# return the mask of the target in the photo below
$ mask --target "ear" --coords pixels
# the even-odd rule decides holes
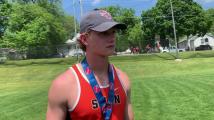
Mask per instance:
[[[87,46],[88,44],[87,37],[88,37],[86,33],[84,33],[80,35],[80,41],[83,45]]]

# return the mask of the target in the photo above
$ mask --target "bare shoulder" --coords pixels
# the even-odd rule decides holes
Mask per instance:
[[[75,79],[76,79],[74,74],[73,73],[71,69],[67,69],[64,73],[61,74],[53,80],[49,90],[49,94],[48,97],[49,101],[54,102],[61,103],[65,103],[66,105],[67,101],[71,98],[69,97],[75,96],[75,87],[77,83]],[[73,90],[70,89],[72,88]]]
[[[75,84],[76,86],[75,77],[73,73],[72,73],[71,69],[69,69],[67,70],[56,78],[57,79],[53,80],[49,90],[48,97],[48,104],[46,116],[46,120],[60,120],[65,118],[66,116],[67,110],[72,104],[69,105],[68,102],[74,103],[72,101],[74,98],[75,100],[76,91]]]
[[[131,84],[129,78],[127,74],[121,70],[115,67],[117,74],[121,81],[121,83],[122,81],[124,86],[127,91],[130,90]]]

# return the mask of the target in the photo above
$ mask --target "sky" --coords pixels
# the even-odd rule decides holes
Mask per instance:
[[[82,1],[82,14],[86,13],[86,12],[94,9],[95,8],[105,7],[113,5],[119,5],[120,7],[127,8],[131,8],[135,10],[135,12],[136,16],[140,16],[142,12],[142,10],[147,10],[155,6],[157,0],[81,0]],[[70,15],[75,16],[78,21],[80,20],[81,16],[80,4],[79,0],[63,0],[62,6],[66,13]],[[201,5],[204,9],[214,8],[214,0],[193,0],[195,1]]]

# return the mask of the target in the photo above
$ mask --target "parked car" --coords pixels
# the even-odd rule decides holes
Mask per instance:
[[[85,55],[81,52],[77,52],[76,54],[75,52],[73,56],[81,56]]]
[[[51,54],[47,56],[50,58],[64,58],[66,56],[64,54],[60,53],[54,53],[56,54]]]
[[[0,64],[5,62],[7,59],[8,58],[4,56],[0,56]]]
[[[131,51],[128,47],[128,49],[122,52],[117,52],[117,56],[118,55],[131,54]]]
[[[195,48],[196,51],[203,50],[212,50],[212,47],[209,45],[200,45],[200,46]]]
[[[169,52],[176,52],[176,47],[174,46],[172,46],[168,48],[160,48],[160,52],[162,53]],[[185,48],[178,48],[178,52],[182,52],[186,51]]]

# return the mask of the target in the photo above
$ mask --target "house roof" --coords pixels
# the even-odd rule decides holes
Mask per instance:
[[[195,40],[200,37],[202,36],[194,35],[196,36],[192,36],[188,39],[191,40]],[[206,34],[202,37],[208,36],[214,38],[214,35],[210,34],[212,33],[208,33]]]
[[[188,40],[191,41],[191,40],[195,40],[200,37],[202,36],[194,35],[195,36],[191,35],[190,35]],[[181,38],[178,43],[181,43],[187,40],[186,36],[185,36],[181,37]],[[210,33],[208,33],[203,36],[207,36],[206,35],[213,38],[214,38],[214,35]]]
[[[69,39],[64,43],[69,44],[76,44],[76,41],[72,39],[73,40]]]
[[[71,39],[69,39],[64,43],[69,44],[76,44],[78,39],[79,39],[80,35],[80,33],[77,33],[76,36],[75,36]]]

